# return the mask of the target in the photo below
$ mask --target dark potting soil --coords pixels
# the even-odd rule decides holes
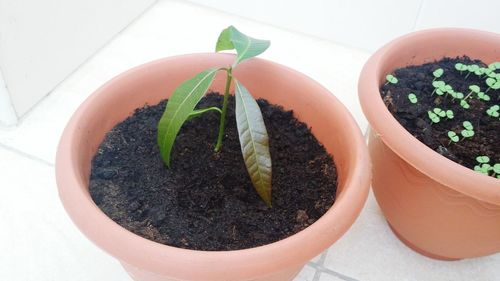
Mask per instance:
[[[452,86],[455,92],[462,92],[465,97],[470,93],[469,85],[478,85],[483,93],[488,87],[485,82],[486,75],[479,76],[473,73],[466,78],[468,71],[461,72],[455,69],[455,64],[459,62],[467,65],[476,64],[482,67],[488,67],[485,63],[465,57],[445,58],[439,61],[416,66],[410,66],[394,70],[394,75],[399,81],[395,84],[386,84],[381,87],[381,95],[387,107],[394,117],[414,136],[429,147],[449,159],[472,169],[478,164],[475,160],[477,156],[489,156],[491,165],[500,162],[500,122],[498,117],[491,117],[486,112],[491,106],[500,104],[500,90],[490,89],[486,94],[490,96],[490,101],[479,100],[476,94],[472,94],[467,100],[470,106],[469,110],[460,107],[460,100],[452,98],[449,94],[440,96],[435,93],[431,95],[434,90],[432,83],[434,78],[433,71],[440,68],[444,70],[443,76],[435,80],[441,80]],[[440,122],[432,124],[427,112],[437,108],[444,110],[452,110],[454,114],[454,119],[441,118]],[[475,133],[473,137],[465,138],[460,134],[463,129],[463,121],[469,121],[473,125]],[[457,143],[451,142],[448,133],[451,129],[461,138]],[[412,104],[408,97],[408,93],[415,93],[419,103]]]
[[[167,102],[137,109],[134,114],[116,126],[108,133],[93,159],[90,180],[90,192],[93,199],[103,212],[123,227],[141,236],[157,242],[178,247],[199,250],[232,250],[253,247],[277,241],[300,231],[316,221],[330,208],[334,201],[337,183],[335,166],[331,157],[312,134],[306,124],[299,122],[291,112],[270,104],[265,100],[258,100],[268,131],[273,168],[272,185],[272,208],[268,208],[255,191],[246,170],[241,152],[235,120],[233,97],[229,101],[225,138],[220,153],[213,152],[218,129],[219,114],[212,112],[186,122],[177,137],[173,151],[171,168],[167,169],[162,162],[156,142],[157,125]],[[200,108],[222,105],[222,96],[211,93],[198,104]]]

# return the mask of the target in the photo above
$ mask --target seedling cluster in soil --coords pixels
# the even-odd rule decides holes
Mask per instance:
[[[386,79],[380,90],[384,102],[389,110],[398,121],[404,127],[414,136],[429,147],[447,158],[476,171],[500,179],[500,62],[494,62],[488,65],[478,60],[472,60],[467,57],[445,58],[439,61],[396,69],[393,73],[387,74]]]

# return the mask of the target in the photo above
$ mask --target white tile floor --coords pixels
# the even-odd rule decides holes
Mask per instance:
[[[54,161],[57,142],[65,124],[78,105],[101,84],[128,68],[160,57],[193,52],[208,52],[214,48],[214,41],[222,28],[232,24],[248,34],[272,40],[272,47],[262,57],[293,67],[314,78],[333,92],[351,111],[362,128],[366,128],[366,123],[357,101],[356,87],[358,74],[369,54],[339,46],[331,43],[282,30],[197,6],[175,1],[160,1],[78,69],[22,120],[17,128],[0,129],[0,187],[3,193],[0,200],[0,280],[17,281],[47,281],[130,280],[116,261],[88,242],[71,223],[58,200],[54,177]],[[416,254],[400,243],[389,230],[372,195],[359,218],[347,234],[327,251],[310,262],[296,279],[297,281],[380,280],[500,280],[500,254],[477,259],[452,262],[435,261]]]

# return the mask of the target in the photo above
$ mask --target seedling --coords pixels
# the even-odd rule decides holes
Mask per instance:
[[[491,63],[488,67],[489,69],[494,70],[500,69],[500,62],[495,62]]]
[[[467,102],[466,100],[461,100],[460,102],[460,106],[465,109],[469,109],[470,107],[470,106]]]
[[[440,108],[435,108],[434,107],[433,112],[440,117],[446,117],[446,112],[444,111]]]
[[[433,74],[434,78],[433,81],[438,78],[439,78],[443,75],[444,71],[442,68],[439,68],[435,70],[434,69]]]
[[[449,144],[451,144],[451,142],[457,143],[460,140],[458,135],[453,131],[448,131],[447,135],[450,140]]]
[[[418,101],[417,97],[414,93],[410,93],[409,95],[408,93],[408,97],[409,101],[413,104],[416,104]]]
[[[464,130],[461,131],[461,135],[465,138],[469,138],[473,137],[475,133],[473,129],[473,125],[468,121],[464,121],[463,124]]]
[[[233,75],[233,70],[240,62],[263,53],[270,45],[270,41],[255,39],[240,32],[235,27],[231,26],[222,31],[217,41],[215,51],[217,52],[235,49],[237,54],[232,65],[225,67],[211,68],[197,74],[192,78],[185,81],[175,89],[168,102],[165,110],[159,122],[157,139],[163,161],[168,168],[171,164],[171,153],[175,139],[182,126],[188,119],[193,118],[210,111],[220,112],[220,121],[217,141],[214,149],[217,154],[221,149],[224,135],[230,87],[234,78],[236,107],[235,111],[236,121],[243,158],[252,183],[257,192],[267,205],[271,207],[271,188],[272,166],[269,148],[269,140],[267,132],[259,106],[250,93]],[[217,71],[224,71],[226,75],[226,80],[222,108],[218,110],[203,109],[195,110],[195,108],[214,80]]]
[[[499,109],[500,111],[500,106],[498,105],[494,105],[492,106],[486,110],[486,113],[491,117],[496,118],[500,116]]]
[[[452,110],[446,110],[446,116],[448,119],[452,119],[454,118],[454,114]]]
[[[497,79],[493,78],[490,77],[486,79],[486,83],[488,86],[488,87],[485,92],[486,93],[491,89],[496,90],[500,89],[500,80],[495,80]]]
[[[480,173],[500,179],[500,163],[497,163],[493,165],[490,164],[490,158],[487,156],[480,156],[476,157],[477,164],[474,168],[474,170]]]
[[[470,74],[473,73],[474,73],[479,70],[480,67],[478,65],[474,64],[470,65],[468,65],[467,68],[468,72],[466,76],[465,77],[466,80]]]
[[[396,84],[398,83],[398,79],[394,76],[390,74],[389,73],[386,77],[386,81],[388,81],[383,85],[386,85],[390,83],[392,84]]]
[[[490,96],[486,94],[483,92],[479,92],[478,94],[478,98],[485,101],[489,101],[490,100]]]
[[[453,100],[458,99],[462,99],[464,98],[464,94],[460,92],[456,92],[452,91],[451,93],[450,91],[450,94],[453,98]]]
[[[459,73],[461,74],[465,71],[467,70],[467,65],[465,65],[461,63],[456,63],[455,65],[455,69],[456,69],[461,72]]]
[[[474,93],[478,94],[479,93],[481,92],[480,87],[476,85],[470,85],[469,88],[470,92],[468,94],[465,98],[466,99]]]
[[[432,111],[428,111],[428,116],[431,121],[431,126],[434,123],[438,123],[440,122],[440,118],[437,114]]]

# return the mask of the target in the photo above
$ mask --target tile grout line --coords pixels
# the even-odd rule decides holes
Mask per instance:
[[[0,148],[2,148],[6,150],[21,156],[28,159],[32,160],[41,164],[48,165],[46,166],[54,167],[54,164],[43,159],[24,152],[15,148],[8,146],[4,144],[0,143]]]
[[[333,270],[327,268],[322,265],[317,264],[312,262],[308,263],[308,265],[318,270],[315,272],[319,272],[318,277],[318,279],[321,273],[326,273],[334,276],[346,281],[359,281],[359,280],[340,273]],[[313,279],[315,281],[316,281],[316,273]]]

